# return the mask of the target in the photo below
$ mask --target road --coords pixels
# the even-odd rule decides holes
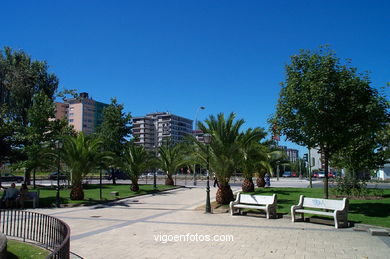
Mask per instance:
[[[309,180],[296,178],[286,178],[280,177],[278,181],[275,177],[271,179],[271,187],[282,187],[303,188],[307,188],[309,185]],[[177,185],[189,187],[195,187],[193,177],[185,177],[182,176],[174,178]],[[368,182],[366,187],[371,188],[390,189],[390,183],[380,183]],[[37,180],[36,185],[53,186],[57,185],[56,180]],[[232,177],[230,182],[231,186],[241,186],[242,182],[242,178]],[[145,178],[139,178],[139,184],[153,184],[153,177],[149,177]],[[323,188],[323,179],[313,179],[313,188]],[[201,178],[196,180],[196,186],[206,186],[206,177]],[[99,179],[88,179],[83,181],[86,183],[99,184]],[[131,180],[117,180],[116,182],[120,184],[131,184]],[[157,184],[164,184],[165,180],[165,177],[157,177]],[[331,178],[328,186],[333,187],[336,185]],[[108,180],[104,179],[102,184],[108,184],[113,182]],[[10,186],[11,182],[3,182],[2,185],[5,186]],[[68,183],[66,181],[60,180],[61,185]],[[214,181],[210,180],[210,186],[212,187]],[[15,185],[19,186],[22,184],[17,184]]]

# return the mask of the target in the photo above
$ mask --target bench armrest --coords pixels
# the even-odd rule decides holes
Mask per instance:
[[[231,203],[236,204],[238,204],[240,200],[240,193],[242,192],[238,192],[236,198],[236,200],[231,202]]]

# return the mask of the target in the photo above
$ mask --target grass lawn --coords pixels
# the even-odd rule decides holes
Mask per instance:
[[[119,198],[125,198],[140,195],[154,193],[153,185],[139,185],[140,189],[137,193],[130,190],[130,184],[102,184],[102,201],[108,201],[115,200]],[[60,194],[61,200],[61,204],[89,204],[87,205],[95,204],[100,202],[100,192],[98,184],[89,184],[84,186],[84,193],[85,199],[83,200],[74,201],[70,200],[70,189],[61,189]],[[56,198],[56,190],[44,187],[39,187],[40,197],[39,204],[40,202],[40,207],[49,207],[54,206]],[[157,191],[161,191],[178,188],[175,186],[157,185]],[[118,191],[120,196],[114,196],[109,193],[113,191]]]
[[[44,258],[49,255],[49,251],[33,245],[26,243],[18,241],[12,240],[8,240],[7,243],[7,257],[8,259],[27,258],[36,259],[40,259]]]
[[[371,200],[349,200],[349,210],[348,219],[350,222],[367,224],[381,226],[390,228],[390,190],[384,190],[383,199]],[[290,214],[291,205],[297,205],[299,201],[299,197],[301,194],[308,197],[321,198],[323,197],[323,188],[274,188],[259,188],[255,190],[255,194],[266,195],[272,195],[273,193],[277,194],[278,204],[277,213]]]

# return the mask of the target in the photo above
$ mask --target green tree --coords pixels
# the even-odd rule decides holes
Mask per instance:
[[[125,113],[123,104],[118,104],[116,98],[112,98],[110,106],[109,104],[103,111],[103,117],[102,124],[98,128],[97,132],[97,136],[103,141],[104,150],[112,152],[115,156],[119,157],[123,152],[125,148],[131,133],[132,129],[131,122],[132,118],[130,113]],[[114,163],[110,166],[112,166],[113,183],[115,184],[115,171],[118,165]],[[115,162],[120,160],[112,160]]]
[[[129,175],[132,182],[131,191],[138,191],[139,189],[138,180],[141,174],[145,172],[145,171],[153,166],[154,156],[142,146],[134,144],[135,143],[130,143],[125,150],[121,158],[120,168]]]
[[[242,190],[245,192],[254,192],[254,184],[252,178],[255,173],[261,174],[259,172],[267,171],[270,167],[267,161],[267,156],[266,147],[259,142],[266,136],[266,134],[263,129],[259,128],[249,129],[241,135],[239,144],[240,146],[238,154],[236,163],[238,171],[242,172],[244,179],[242,186]]]
[[[90,135],[86,137],[82,131],[76,137],[68,136],[64,137],[64,144],[60,155],[62,160],[71,172],[71,177],[72,189],[70,195],[71,200],[80,200],[84,199],[84,193],[82,185],[82,180],[86,175],[95,171],[101,168],[102,164],[109,164],[112,159],[112,153],[102,150],[103,141]]]
[[[167,174],[167,178],[165,182],[166,185],[174,185],[173,174],[181,167],[187,164],[186,156],[184,151],[186,150],[181,143],[173,143],[169,141],[165,141],[158,149],[159,155],[157,159],[159,167]]]
[[[276,124],[283,135],[293,142],[308,147],[319,147],[324,156],[325,172],[324,197],[328,199],[328,174],[329,160],[333,155],[360,138],[374,134],[383,129],[389,119],[389,115],[387,111],[388,105],[384,97],[375,89],[370,86],[370,82],[367,75],[357,73],[357,69],[350,66],[350,61],[346,64],[341,64],[335,53],[327,48],[322,48],[317,51],[302,50],[299,55],[291,56],[291,63],[286,66],[286,79],[282,86],[275,116],[271,121],[272,125]]]
[[[233,200],[233,194],[229,184],[230,178],[237,168],[237,162],[239,159],[239,153],[241,146],[245,146],[247,143],[251,143],[258,136],[255,134],[244,141],[242,138],[243,135],[240,131],[241,127],[244,123],[244,119],[235,120],[236,115],[232,112],[226,120],[224,113],[219,113],[216,118],[214,115],[210,115],[208,119],[205,120],[205,123],[199,122],[198,125],[203,132],[210,134],[212,140],[209,146],[209,155],[210,167],[217,177],[219,184],[216,197],[216,201],[220,204],[227,204]]]
[[[1,118],[0,127],[0,142],[1,146],[0,153],[0,159],[12,162],[27,159],[24,147],[29,144],[29,139],[25,137],[28,133],[26,131],[30,124],[29,117],[29,112],[34,102],[33,97],[38,94],[43,93],[51,100],[58,86],[58,80],[56,76],[48,72],[48,66],[46,62],[33,60],[24,51],[13,51],[10,47],[5,47],[0,53],[0,98]]]

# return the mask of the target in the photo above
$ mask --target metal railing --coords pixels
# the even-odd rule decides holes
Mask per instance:
[[[0,210],[0,231],[8,236],[19,238],[23,240],[23,242],[32,241],[50,250],[52,252],[46,258],[68,259],[70,255],[70,229],[68,225],[60,219],[44,214],[22,210]]]

